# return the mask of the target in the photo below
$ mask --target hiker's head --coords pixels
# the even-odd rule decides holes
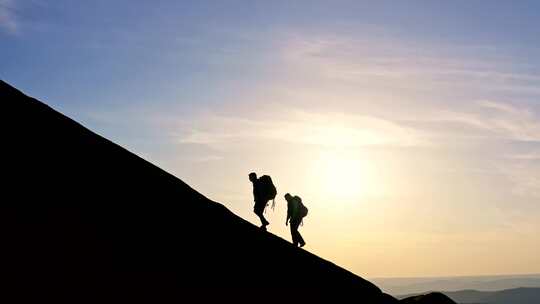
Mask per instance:
[[[292,198],[291,194],[287,193],[284,195],[284,198],[288,201],[290,201],[293,197]]]
[[[253,182],[253,181],[257,180],[257,176],[256,173],[253,172],[249,174],[249,180]]]

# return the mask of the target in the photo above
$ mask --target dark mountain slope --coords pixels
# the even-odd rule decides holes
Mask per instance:
[[[395,303],[395,299],[382,293],[377,287],[361,278],[256,227],[233,214],[220,204],[209,200],[175,177],[113,143],[95,134],[68,118],[0,81],[0,96],[2,111],[2,152],[4,180],[0,224],[3,257],[2,281],[3,297],[13,297],[12,302],[93,302],[153,302],[214,302],[314,302]]]

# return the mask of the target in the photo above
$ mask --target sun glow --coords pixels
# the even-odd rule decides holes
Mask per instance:
[[[328,197],[350,201],[357,200],[377,194],[381,189],[376,172],[368,160],[363,159],[361,155],[336,151],[325,151],[315,162],[314,167],[317,177],[318,193],[324,197]]]

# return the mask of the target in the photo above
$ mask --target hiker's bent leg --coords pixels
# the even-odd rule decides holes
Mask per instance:
[[[264,216],[262,212],[259,216],[261,221],[262,225],[265,226],[269,225],[269,223]]]
[[[291,224],[291,232],[293,240],[293,244],[296,246],[298,246],[298,244],[302,244],[303,242],[303,240],[298,230],[300,223],[299,221],[292,221]]]
[[[295,236],[295,242],[297,245],[298,243],[300,247],[303,247],[305,244],[305,242],[298,229],[301,223],[301,219],[300,221],[295,221],[293,224]]]
[[[262,226],[266,226],[270,223],[265,219],[264,215],[265,203],[257,202],[255,203],[254,212],[260,219]]]
[[[303,238],[298,230],[302,221],[300,220],[294,224],[296,224],[295,230],[296,228],[296,238],[301,247],[303,247],[305,244],[305,242]]]
[[[304,244],[305,246],[305,242],[303,238],[299,232],[300,231],[296,230],[297,234],[297,239],[300,245],[301,248]]]
[[[295,229],[294,225],[291,221],[290,226],[290,228],[292,240],[292,243],[295,245],[293,246],[298,246],[298,243],[295,231]]]

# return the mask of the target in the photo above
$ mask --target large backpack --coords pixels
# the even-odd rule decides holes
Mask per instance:
[[[298,207],[298,214],[299,218],[303,221],[303,218],[308,215],[308,208],[302,203],[302,199],[298,196],[293,197],[297,200],[299,206]]]
[[[272,205],[272,209],[274,209],[275,203],[275,198],[277,194],[277,192],[276,188],[273,183],[271,177],[268,175],[264,175],[259,178],[259,181],[261,189],[261,193],[262,197],[265,201],[269,201],[271,200],[273,201]]]

